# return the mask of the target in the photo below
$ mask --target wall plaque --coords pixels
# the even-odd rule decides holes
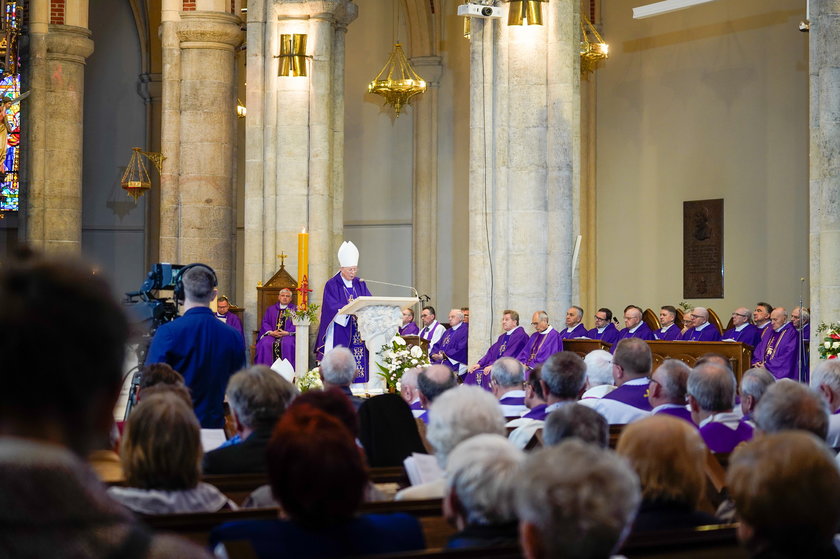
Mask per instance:
[[[708,200],[690,201],[684,202],[683,228],[684,239],[683,256],[683,295],[684,299],[703,298],[724,298],[723,281],[724,272],[723,263],[723,199]]]

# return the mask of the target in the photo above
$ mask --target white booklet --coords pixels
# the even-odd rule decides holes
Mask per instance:
[[[413,454],[404,460],[404,466],[411,485],[419,485],[435,481],[442,478],[444,474],[443,470],[439,466],[435,457],[432,455],[416,453],[411,453]]]

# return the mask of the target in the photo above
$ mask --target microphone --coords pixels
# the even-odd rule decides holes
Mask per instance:
[[[377,284],[404,288],[411,289],[415,297],[419,297],[418,291],[412,286],[407,285],[397,284],[366,279],[362,278],[358,278],[362,281]]]

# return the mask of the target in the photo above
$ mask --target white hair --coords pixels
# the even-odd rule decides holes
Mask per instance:
[[[521,363],[512,357],[503,357],[496,360],[491,367],[491,376],[498,386],[505,388],[514,387],[521,387],[524,381],[524,369]]]
[[[627,462],[612,451],[598,448],[575,439],[569,439],[556,446],[544,448],[532,453],[523,463],[516,499],[516,508],[520,521],[533,525],[539,532],[545,557],[562,557],[569,559],[610,556],[628,533],[641,499],[640,484],[637,476]]]
[[[612,385],[614,381],[612,374],[612,354],[602,349],[592,351],[585,356],[584,361],[586,365],[586,378],[588,379],[590,387],[601,385]]]
[[[503,436],[494,434],[481,434],[473,437],[457,445],[448,458],[446,470],[446,481],[448,490],[453,491],[461,505],[468,524],[500,524],[517,520],[514,505],[515,485],[521,464],[525,457],[524,453]]]
[[[430,419],[426,435],[427,439],[435,450],[436,457],[441,468],[445,468],[449,453],[461,442],[476,435],[485,433],[505,435],[505,419],[501,408],[496,398],[489,392],[477,386],[469,385],[462,385],[444,392],[434,400],[429,412]]]
[[[840,360],[826,360],[819,364],[811,374],[810,385],[813,389],[818,390],[821,385],[826,385],[836,394],[840,395]]]
[[[327,352],[324,356],[320,364],[320,369],[325,381],[336,386],[348,386],[354,380],[356,369],[356,362],[352,352],[348,349],[342,346],[338,346]]]

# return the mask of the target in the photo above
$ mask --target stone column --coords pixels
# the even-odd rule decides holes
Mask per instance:
[[[501,20],[472,19],[471,53],[470,224],[470,357],[473,361],[489,344],[496,333],[496,323],[503,308],[513,308],[526,323],[534,311],[546,309],[555,325],[561,325],[563,313],[575,294],[572,284],[571,263],[574,242],[579,226],[579,110],[578,14],[576,1],[543,3],[544,26],[509,27]]]
[[[81,253],[82,142],[83,116],[84,69],[86,58],[92,54],[94,46],[90,31],[84,27],[50,24],[45,34],[32,31],[32,55],[31,148],[31,169],[29,189],[26,198],[25,236],[29,244],[48,253]]]
[[[810,63],[810,243],[811,279],[810,283],[811,315],[814,334],[818,323],[840,321],[840,220],[840,3],[836,0],[810,0],[810,15],[809,55]],[[811,359],[815,364],[818,357],[816,343],[811,343]]]

